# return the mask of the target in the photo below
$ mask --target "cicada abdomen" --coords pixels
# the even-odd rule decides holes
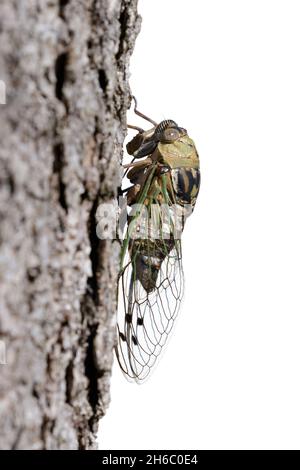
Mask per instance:
[[[119,363],[125,375],[138,382],[145,380],[149,374],[167,340],[179,310],[183,292],[183,277],[181,243],[181,235],[186,219],[193,210],[199,190],[200,184],[199,158],[194,144],[186,130],[180,127],[172,120],[166,120],[147,131],[140,130],[127,146],[128,153],[133,155],[135,161],[128,165],[127,176],[132,185],[126,192],[127,204],[130,208],[126,232],[122,246],[118,294],[117,346],[116,351]]]

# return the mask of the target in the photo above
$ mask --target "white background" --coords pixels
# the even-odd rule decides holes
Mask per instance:
[[[100,449],[253,449],[300,448],[300,228],[299,224],[300,180],[300,1],[286,0],[140,0],[139,7],[143,22],[131,63],[131,86],[142,111],[156,120],[171,118],[187,129],[197,145],[201,160],[202,186],[195,212],[186,225],[183,241],[186,293],[180,317],[164,356],[148,381],[141,386],[127,383],[115,364],[112,381],[112,401],[106,417],[100,423]],[[139,119],[130,115],[129,123],[144,124]]]

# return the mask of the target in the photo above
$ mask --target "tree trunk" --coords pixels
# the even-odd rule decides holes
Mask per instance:
[[[120,163],[126,127],[126,111],[130,103],[130,92],[128,84],[128,64],[140,23],[136,8],[137,0],[3,0],[0,7],[0,80],[6,84],[6,104],[0,104],[0,183],[0,332],[1,336],[0,445],[2,449],[94,449],[99,418],[104,414],[109,402],[109,386],[113,354],[119,245],[113,240],[98,240],[96,233],[96,211],[99,203],[114,201],[120,184]]]

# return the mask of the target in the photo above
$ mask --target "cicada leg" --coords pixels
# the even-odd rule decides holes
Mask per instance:
[[[152,163],[152,159],[151,158],[147,158],[143,160],[142,161],[132,162],[128,164],[123,165],[123,168],[126,169],[136,167],[141,167],[145,166],[145,167]]]
[[[151,123],[155,126],[159,125],[156,122],[144,114],[137,110],[137,101],[136,97],[132,95],[132,99],[133,99],[135,104],[134,109],[134,113],[138,115],[140,117],[146,120]]]
[[[136,130],[140,133],[144,133],[145,132],[144,129],[134,125],[128,124],[127,123],[127,127],[130,129]]]

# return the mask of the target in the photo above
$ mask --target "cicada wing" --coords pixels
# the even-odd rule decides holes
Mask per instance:
[[[119,279],[118,299],[117,350],[117,357],[121,368],[128,378],[140,382],[145,380],[149,374],[168,339],[178,313],[183,295],[184,282],[182,265],[180,240],[176,240],[172,248],[164,258],[157,275],[155,286],[150,292],[145,289],[139,279],[136,258],[132,259],[128,251],[124,260],[124,266]]]
[[[170,334],[180,307],[180,303],[183,296],[183,276],[180,238],[176,236],[177,219],[181,217],[180,212],[171,204],[166,188],[166,175],[156,176],[157,166],[153,165],[147,169],[146,177],[138,199],[137,207],[133,207],[128,219],[129,223],[122,248],[121,263],[121,269],[119,279],[118,294],[117,344],[116,351],[118,360],[122,370],[128,378],[140,382],[146,379],[157,360]]]

